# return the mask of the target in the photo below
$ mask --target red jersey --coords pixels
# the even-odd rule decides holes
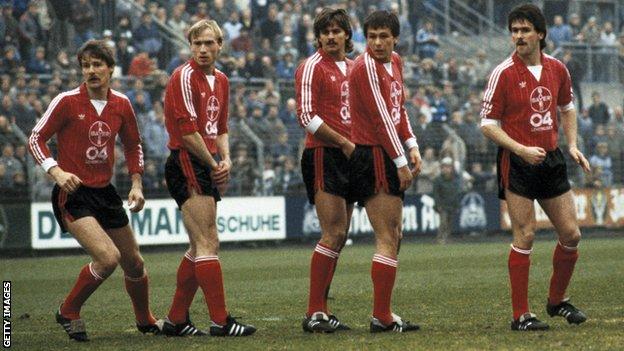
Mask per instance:
[[[307,59],[297,68],[295,75],[295,83],[298,119],[301,126],[307,130],[305,148],[311,148],[325,146],[335,147],[324,142],[315,137],[313,133],[324,123],[349,140],[350,134],[351,119],[349,109],[349,86],[348,77],[353,61],[345,58],[346,68],[346,74],[342,72],[334,59],[322,50],[318,51]]]
[[[36,162],[44,167],[46,171],[57,164],[46,143],[55,133],[57,137],[58,151],[58,166],[64,171],[72,173],[79,177],[87,187],[103,187],[109,184],[112,177],[115,157],[114,150],[116,137],[118,133],[124,146],[124,152],[129,174],[143,173],[143,155],[140,137],[135,114],[128,98],[120,92],[110,89],[107,94],[107,103],[99,116],[92,104],[84,82],[79,88],[59,94],[52,100],[47,110],[33,129],[29,139],[29,148]]]
[[[216,140],[217,136],[228,132],[227,124],[228,118],[229,90],[229,80],[220,70],[214,69],[214,89],[211,88],[206,75],[192,58],[190,61],[176,69],[171,76],[166,88],[164,108],[166,128],[170,138],[168,147],[173,150],[183,148],[182,136],[197,132],[201,135],[210,153],[214,155],[217,151]]]
[[[572,107],[573,96],[570,75],[565,65],[553,57],[545,54],[541,54],[542,71],[539,82],[529,70],[525,63],[514,52],[512,56],[495,68],[490,76],[488,84],[484,94],[481,114],[481,118],[500,120],[502,129],[513,139],[522,145],[542,147],[547,151],[551,151],[557,148],[558,127],[557,107],[567,110]]]
[[[349,84],[350,90],[349,101],[352,124],[351,136],[353,143],[363,145],[381,145],[385,151],[395,162],[399,168],[407,164],[402,142],[409,148],[417,145],[404,105],[405,99],[403,88],[402,63],[399,55],[393,52],[390,64],[392,76],[387,70],[383,63],[375,60],[368,50],[356,59],[349,77]]]

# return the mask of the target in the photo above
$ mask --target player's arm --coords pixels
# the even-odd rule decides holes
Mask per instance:
[[[504,113],[506,90],[507,83],[505,73],[495,70],[490,76],[486,90],[484,93],[481,115],[481,130],[484,135],[499,146],[508,150],[514,153],[530,164],[535,165],[540,163],[545,159],[546,151],[540,147],[528,147],[519,143],[508,135],[500,126]]]
[[[141,143],[142,142],[138,127],[136,116],[129,101],[124,101],[126,104],[126,111],[124,115],[124,121],[121,126],[119,135],[123,146],[126,163],[131,179],[132,185],[129,192],[127,201],[131,212],[138,212],[142,210],[145,203],[145,199],[143,194],[142,175],[144,168],[144,156]]]
[[[202,137],[198,131],[196,120],[197,116],[191,97],[193,93],[193,86],[191,80],[190,73],[185,71],[181,73],[173,75],[171,79],[171,92],[174,98],[172,98],[174,118],[181,135],[181,142],[183,147],[213,171],[218,170],[218,165],[208,150]]]
[[[232,167],[232,163],[230,155],[229,140],[228,133],[224,133],[217,136],[216,143],[218,152],[221,159],[218,164],[218,170],[213,173],[213,178],[216,184],[226,183],[229,178],[230,172]]]
[[[350,84],[351,92],[359,95],[356,95],[364,98],[360,101],[364,104],[369,117],[374,124],[382,146],[384,150],[392,159],[396,166],[400,183],[400,190],[404,191],[410,186],[413,176],[408,166],[408,162],[405,156],[404,149],[386,103],[382,96],[378,77],[374,60],[368,56],[364,65],[359,69],[355,69],[351,74]]]
[[[196,157],[204,164],[211,168],[214,171],[218,170],[219,166],[215,159],[212,156],[206,146],[202,137],[199,133],[196,131],[191,133],[183,135],[182,138],[182,143],[185,149]]]
[[[562,83],[559,91],[557,104],[560,114],[560,118],[565,137],[568,144],[568,151],[573,160],[582,167],[583,170],[587,173],[591,172],[590,164],[582,153],[578,148],[577,141],[577,118],[574,106],[573,93],[570,74],[565,66],[561,65],[561,71],[560,76],[562,79]]]
[[[591,168],[589,162],[583,154],[578,148],[577,143],[577,119],[576,112],[574,108],[569,109],[560,111],[560,115],[562,127],[568,144],[568,150],[570,155],[575,162],[581,166],[583,170],[587,173],[591,172]]]
[[[29,149],[34,159],[47,173],[51,175],[57,185],[64,191],[68,193],[72,193],[82,184],[82,180],[74,174],[63,170],[61,168],[53,157],[47,145],[47,141],[64,126],[64,117],[66,114],[65,102],[61,94],[51,101],[46,111],[33,129],[29,138]]]
[[[319,73],[314,74],[315,68],[307,61],[296,71],[295,80],[298,122],[307,132],[313,135],[320,140],[341,149],[344,154],[348,157],[351,155],[355,147],[353,143],[330,127],[319,113],[319,102],[318,97],[322,90],[322,81]]]

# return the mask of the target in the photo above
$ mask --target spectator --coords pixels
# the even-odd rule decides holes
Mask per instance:
[[[116,56],[116,63],[121,69],[123,75],[128,75],[129,73],[130,66],[135,55],[135,48],[129,45],[129,40],[124,33],[117,41],[117,48],[115,52]]]
[[[290,80],[294,79],[294,76],[296,68],[295,61],[292,54],[289,52],[287,52],[282,55],[282,59],[277,62],[276,68],[276,72],[277,78],[281,79]]]
[[[453,166],[453,160],[449,157],[444,157],[440,163],[440,175],[433,180],[433,196],[435,203],[434,209],[437,211],[440,217],[439,225],[436,239],[439,244],[446,244],[449,237],[453,230],[457,217],[457,213],[460,203],[460,189],[462,189],[461,179],[456,173]]]
[[[217,22],[217,23],[222,24],[226,22],[230,16],[231,13],[237,12],[234,4],[228,8],[224,5],[224,0],[213,0],[212,5],[208,11],[209,17]],[[228,0],[228,4],[232,4],[232,2]],[[226,39],[230,39],[227,36]]]
[[[7,45],[4,49],[4,55],[2,58],[0,68],[0,73],[6,73],[12,76],[16,75],[20,66],[22,66],[22,63],[19,57],[15,47],[11,45]]]
[[[179,2],[174,5],[172,9],[170,18],[168,19],[167,24],[174,32],[180,35],[184,36],[189,26],[188,22],[186,21],[185,14],[185,6],[183,2]]]
[[[611,122],[614,126],[619,136],[620,135],[623,139],[624,137],[624,112],[622,106],[618,106],[614,108],[614,110]]]
[[[281,95],[275,88],[275,83],[271,80],[266,80],[264,88],[258,92],[258,98],[265,102],[268,105],[274,105],[276,106],[280,104],[281,99]]]
[[[240,29],[240,33],[238,37],[234,38],[230,43],[230,47],[232,51],[232,56],[239,57],[244,56],[252,50],[253,46],[253,42],[251,37],[247,28],[244,27]]]
[[[0,22],[4,23],[4,36],[0,37],[0,47],[5,47],[10,45],[16,47],[19,45],[20,36],[20,32],[19,23],[13,15],[13,6],[10,1],[5,1],[0,6],[2,10],[2,19]]]
[[[447,100],[443,97],[441,89],[435,88],[433,93],[433,97],[430,99],[430,103],[432,114],[432,122],[447,122],[449,112]]]
[[[281,57],[288,53],[292,55],[293,59],[293,61],[297,61],[299,56],[299,52],[292,46],[292,37],[288,35],[283,37],[283,41],[278,50],[277,53],[278,56]]]
[[[303,190],[303,180],[301,174],[298,169],[295,168],[295,163],[291,156],[286,156],[283,161],[283,165],[277,173],[276,176],[276,185],[275,183],[276,194],[280,194],[285,195],[300,192]]]
[[[17,100],[13,110],[15,114],[15,122],[22,132],[30,132],[35,125],[38,117],[34,112],[34,110],[28,101],[26,92],[19,92],[17,95]]]
[[[285,131],[280,133],[277,137],[275,142],[271,144],[270,151],[270,155],[276,160],[280,161],[284,157],[294,157],[293,149],[289,142],[289,134]]]
[[[223,28],[225,37],[228,41],[232,42],[232,41],[240,36],[240,32],[244,25],[240,21],[240,16],[238,11],[233,11],[229,16],[228,20],[223,24]]]
[[[599,142],[596,147],[595,154],[591,156],[589,161],[592,168],[597,170],[600,183],[603,187],[609,187],[612,185],[613,177],[613,168],[612,170],[613,163],[612,159],[609,155],[609,148],[607,142]]]
[[[166,72],[169,74],[173,74],[172,73],[176,68],[185,63],[189,60],[190,56],[190,52],[188,48],[184,48],[179,51],[177,56],[173,57],[171,61],[169,63],[166,68]]]
[[[436,54],[439,48],[439,44],[438,37],[434,32],[433,23],[430,21],[426,21],[423,27],[419,29],[416,35],[416,42],[419,56],[422,58],[433,58]]]
[[[31,58],[27,66],[27,72],[37,74],[49,74],[52,72],[52,68],[46,59],[46,52],[44,46],[38,46],[35,51],[35,55],[31,57]]]
[[[433,180],[439,175],[440,171],[440,163],[436,158],[434,149],[428,146],[424,151],[422,160],[421,171],[417,178],[415,183],[416,187],[416,192],[420,194],[431,194],[433,191]]]
[[[149,57],[149,53],[146,51],[139,51],[138,55],[135,55],[130,64],[127,74],[139,78],[144,78],[148,76],[155,70],[156,66],[153,60]]]
[[[282,33],[282,29],[277,17],[278,12],[276,4],[270,4],[269,7],[268,14],[266,19],[260,23],[259,29],[260,39],[267,39],[271,43],[275,43],[275,38]],[[275,46],[273,49],[277,49]]]
[[[23,132],[3,114],[0,113],[0,145],[4,145],[8,144],[17,145],[23,144],[27,142],[27,138]]]
[[[476,61],[474,61],[475,76],[476,76],[478,81],[476,84],[480,86],[484,86],[488,78],[489,74],[492,70],[492,63],[488,60],[487,55],[485,51],[479,48],[476,55]]]
[[[161,101],[156,101],[154,104],[153,115],[154,119],[147,119],[143,124],[144,126],[142,130],[143,141],[148,159],[152,159],[159,164],[164,164],[165,160],[169,153],[167,148],[168,136],[165,126],[164,112]]]
[[[144,12],[141,17],[141,23],[133,32],[133,39],[139,50],[145,52],[150,56],[156,55],[162,47],[162,41],[160,37],[159,31],[156,25],[153,21],[152,16],[149,12]]]
[[[14,174],[23,172],[22,164],[14,155],[14,149],[15,151],[13,144],[6,144],[2,145],[2,153],[0,157],[0,164],[4,165],[6,169],[6,175],[9,179],[13,179]]]
[[[428,142],[428,138],[430,135],[429,125],[427,116],[423,113],[419,113],[415,124],[412,125],[412,129],[421,149],[426,149],[429,144]]]
[[[582,41],[591,45],[595,45],[599,43],[600,39],[601,32],[598,26],[596,18],[597,17],[591,16],[583,27],[581,33]]]
[[[52,69],[59,72],[63,74],[67,74],[71,72],[75,72],[75,69],[73,65],[70,61],[66,50],[62,49],[58,51],[54,61],[52,63]]]
[[[38,15],[39,9],[37,5],[34,1],[28,3],[27,11],[22,14],[19,21],[19,28],[20,38],[19,42],[20,48],[20,56],[24,58],[30,57],[32,53],[32,49],[37,46],[42,44],[44,39],[42,29],[38,19]]]
[[[573,41],[579,42],[583,41],[582,30],[582,25],[580,17],[577,13],[573,13],[570,15],[569,24],[572,33],[572,37]]]
[[[257,168],[253,161],[249,156],[247,146],[246,144],[242,143],[236,145],[233,160],[232,159],[233,164],[231,173],[232,175],[232,180],[230,183],[230,187],[232,195],[247,196],[252,195],[254,185],[258,176],[256,169]]]
[[[604,45],[610,46],[614,46],[617,45],[617,37],[616,35],[613,31],[613,26],[611,22],[608,21],[603,24],[603,29],[600,34],[600,43]]]
[[[74,2],[71,8],[71,22],[74,26],[75,33],[74,38],[74,43],[77,49],[78,48],[87,41],[94,38],[93,27],[95,15],[95,11],[94,9],[88,0],[79,0]]]
[[[130,16],[126,15],[127,14],[123,14],[118,17],[115,29],[114,28],[113,38],[118,42],[121,38],[125,38],[128,42],[129,45],[132,38],[133,32],[132,30],[133,28]]]
[[[556,15],[553,20],[554,22],[553,26],[548,29],[548,38],[554,43],[555,47],[559,47],[563,43],[572,41],[572,30],[569,25],[565,24],[561,15]]]
[[[578,101],[578,110],[582,111],[584,107],[582,94],[581,87],[581,83],[583,79],[584,75],[584,67],[579,61],[574,58],[571,50],[566,50],[563,55],[562,60],[569,72],[572,84],[573,91],[575,99]]]
[[[601,101],[600,93],[595,90],[592,94],[592,104],[589,108],[589,115],[593,122],[594,126],[600,124],[604,125],[608,122],[610,118],[609,109],[605,103]]]

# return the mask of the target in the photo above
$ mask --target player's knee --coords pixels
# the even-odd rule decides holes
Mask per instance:
[[[144,261],[141,255],[136,255],[136,256],[132,258],[132,260],[128,266],[125,270],[125,274],[130,277],[135,278],[139,278],[143,276],[144,274]]]
[[[346,237],[346,233],[342,231],[336,231],[334,232],[324,232],[320,241],[324,245],[335,251],[339,251],[343,245],[345,241]]]
[[[105,278],[109,276],[113,273],[120,261],[121,257],[119,251],[115,249],[116,250],[111,250],[97,260],[96,264],[97,264],[98,268],[97,270],[100,275]]]
[[[573,228],[561,234],[559,239],[560,241],[564,246],[575,247],[577,246],[581,239],[581,234],[579,229],[577,228]]]

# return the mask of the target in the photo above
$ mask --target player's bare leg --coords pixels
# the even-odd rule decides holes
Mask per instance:
[[[540,200],[539,202],[555,228],[559,239],[553,254],[553,272],[550,283],[549,296],[547,304],[547,312],[551,317],[557,315],[564,317],[570,323],[578,324],[583,323],[587,319],[586,315],[571,304],[565,297],[566,290],[571,279],[578,256],[578,244],[581,238],[580,230],[577,223],[576,212],[572,193],[569,191],[555,198]]]
[[[240,324],[228,314],[225,303],[222,272],[218,256],[219,244],[216,225],[216,203],[213,197],[194,194],[183,204],[182,209],[183,218],[188,234],[192,238],[191,242],[195,252],[195,277],[203,292],[213,324],[210,328],[211,335],[222,336],[244,336],[253,334],[256,330],[254,326]]]
[[[78,341],[88,341],[84,322],[80,318],[80,309],[88,298],[115,269],[120,259],[120,254],[113,242],[102,228],[94,217],[84,217],[71,222],[65,220],[65,226],[72,235],[87,252],[91,256],[92,262],[83,267],[74,286],[56,314],[56,321],[63,326],[69,337]]]
[[[151,311],[149,305],[149,281],[147,273],[144,267],[144,261],[141,255],[133,232],[129,225],[120,228],[105,230],[120,252],[120,265],[124,272],[124,279],[126,290],[131,299],[139,331],[143,333],[152,333],[156,334],[160,332],[156,324],[156,320]]]
[[[506,189],[505,195],[512,228],[513,241],[509,255],[508,261],[508,265],[511,289],[511,295],[513,311],[513,321],[511,327],[514,330],[543,330],[548,329],[548,325],[538,320],[535,315],[530,313],[528,298],[528,287],[530,264],[530,255],[532,250],[535,233],[536,221],[535,216],[534,201],[516,194]]]
[[[310,291],[308,309],[302,325],[304,331],[313,332],[332,332],[338,328],[345,330],[351,329],[340,322],[335,316],[329,314],[327,306],[327,295],[337,263],[340,252],[346,240],[351,214],[353,209],[353,205],[347,205],[344,198],[331,194],[319,189],[315,195],[316,211],[319,219],[321,230],[321,238],[315,249],[311,260],[310,277]]]
[[[391,311],[391,297],[396,275],[398,262],[397,257],[399,245],[401,238],[401,232],[403,203],[400,197],[390,195],[382,191],[367,199],[365,208],[375,234],[376,248],[371,270],[371,277],[373,282],[374,292],[373,319],[370,326],[370,332],[394,331],[401,332],[418,330],[420,326],[405,322]]]

